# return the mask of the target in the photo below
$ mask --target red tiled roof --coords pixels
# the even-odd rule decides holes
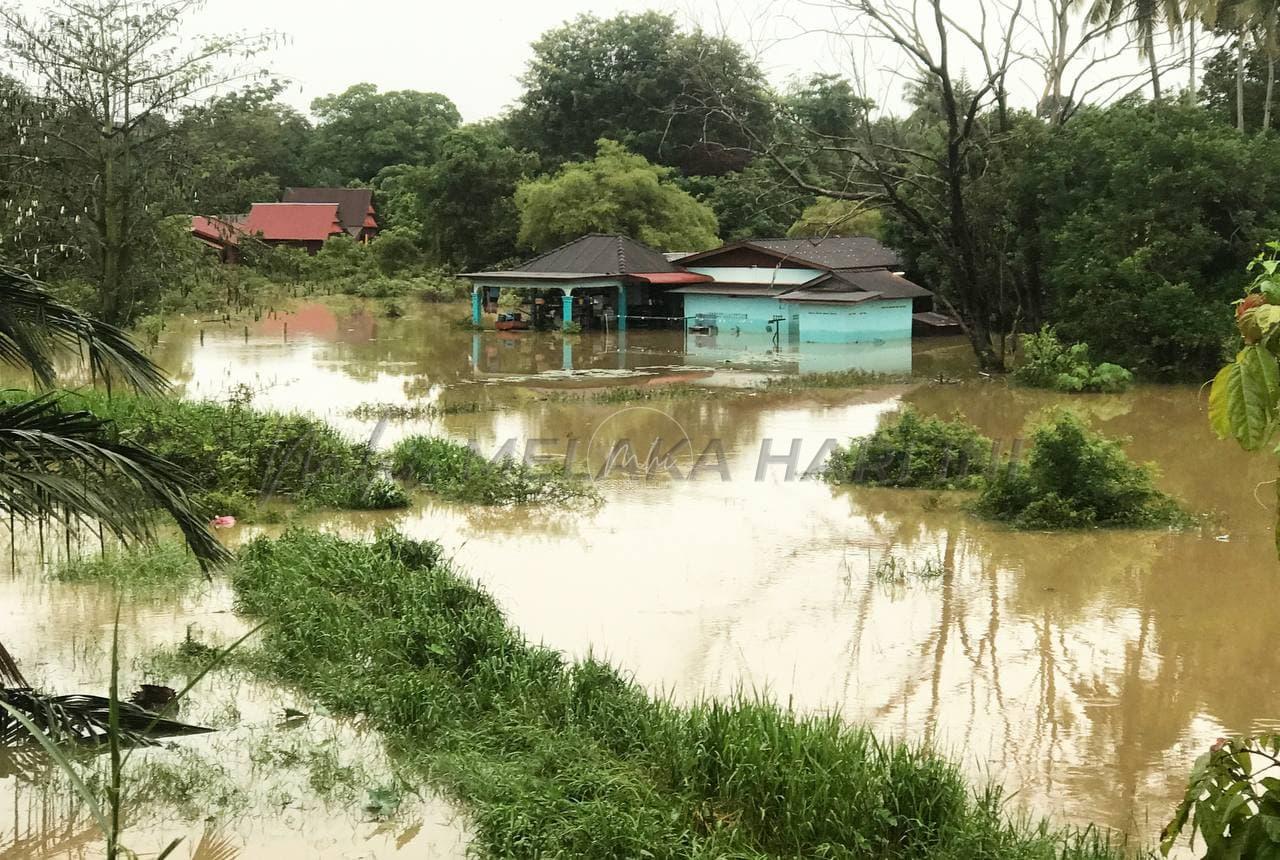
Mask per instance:
[[[191,231],[195,237],[211,244],[220,245],[233,245],[238,244],[240,229],[238,225],[226,220],[201,216],[193,216]]]
[[[344,232],[338,217],[338,203],[303,204],[299,203],[255,203],[242,226],[244,232],[252,235],[257,234],[267,241],[323,241],[333,235]]]

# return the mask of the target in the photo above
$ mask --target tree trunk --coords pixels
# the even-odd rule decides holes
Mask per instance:
[[[1162,93],[1158,60],[1155,50],[1154,39],[1154,31],[1146,35],[1146,48],[1152,80],[1153,92],[1154,99],[1158,104],[1162,97]]]
[[[1245,130],[1244,88],[1246,63],[1246,28],[1242,25],[1238,32],[1236,83],[1237,121],[1237,128],[1242,134]]]
[[[1264,133],[1270,130],[1275,79],[1275,57],[1269,48],[1267,54],[1267,80],[1263,120],[1260,133]]]
[[[1196,21],[1193,15],[1189,21],[1188,51],[1189,57],[1189,83],[1187,93],[1188,106],[1194,107],[1197,103],[1197,76],[1196,53],[1197,49],[1196,38]]]

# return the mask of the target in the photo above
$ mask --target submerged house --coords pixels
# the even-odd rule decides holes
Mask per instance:
[[[695,333],[765,334],[780,342],[851,343],[910,338],[922,318],[931,316],[933,293],[903,277],[901,257],[874,238],[770,239],[735,242],[710,251],[684,255],[662,254],[623,236],[589,235],[552,250],[511,271],[468,273],[473,283],[473,320],[478,323],[483,306],[498,288],[561,291],[560,324],[566,324],[600,307],[602,320],[616,319],[619,330],[629,324],[680,325]]]
[[[255,203],[248,214],[238,226],[243,234],[255,237],[268,244],[299,247],[311,254],[316,254],[330,237],[345,233],[338,216],[338,204],[330,203]]]
[[[355,240],[364,243],[372,240],[380,232],[373,204],[373,193],[371,189],[348,188],[290,188],[283,193],[282,204],[336,204],[338,208],[338,220],[343,230]]]

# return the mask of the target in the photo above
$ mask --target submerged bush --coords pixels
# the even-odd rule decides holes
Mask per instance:
[[[596,494],[590,485],[558,468],[547,466],[533,466],[511,459],[491,462],[465,445],[436,437],[414,436],[400,441],[389,453],[393,474],[403,479],[415,481],[438,495],[450,500],[488,505],[544,503],[564,503],[580,499],[595,499]]]
[[[294,530],[275,540],[260,538],[247,545],[232,578],[241,610],[269,621],[255,665],[279,682],[300,686],[337,713],[359,716],[384,733],[401,756],[465,807],[477,854],[498,857],[730,857],[927,858],[978,860],[1123,857],[1101,839],[1008,819],[998,790],[972,792],[956,766],[923,746],[882,742],[832,715],[800,716],[761,699],[699,702],[687,708],[651,696],[610,667],[593,659],[570,663],[557,652],[529,643],[509,625],[489,594],[451,571],[439,546],[385,533],[370,545],[314,531]]]
[[[1129,461],[1120,443],[1089,430],[1076,415],[1064,411],[1033,431],[1027,463],[1002,468],[977,500],[976,509],[982,515],[1026,529],[1067,529],[1097,527],[1150,527],[1180,525],[1188,519],[1175,501],[1155,487],[1152,468]]]
[[[184,469],[204,491],[206,501],[242,507],[254,498],[276,496],[307,504],[348,508],[367,508],[364,498],[386,498],[387,492],[365,493],[377,478],[378,460],[363,443],[353,443],[324,421],[305,415],[252,409],[245,395],[233,397],[229,402],[193,401],[86,392],[73,396],[94,414],[113,420],[120,436],[154,451]],[[210,514],[235,514],[235,510],[211,510]]]
[[[992,441],[958,416],[949,421],[933,417],[922,417],[908,406],[892,420],[881,424],[871,436],[851,440],[848,446],[835,448],[826,464],[825,478],[832,483],[851,483],[879,486],[941,489],[977,487],[990,461]]]
[[[1038,333],[1024,336],[1022,340],[1023,360],[1012,374],[1015,381],[1025,385],[1067,392],[1118,392],[1129,388],[1133,382],[1133,375],[1123,367],[1108,363],[1095,364],[1089,357],[1089,347],[1082,343],[1063,345],[1052,326],[1045,325]]]

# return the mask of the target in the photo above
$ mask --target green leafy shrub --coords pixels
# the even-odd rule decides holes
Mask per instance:
[[[1071,529],[1097,527],[1153,527],[1182,525],[1188,518],[1175,501],[1155,487],[1152,468],[1129,461],[1120,443],[1090,431],[1078,417],[1065,410],[1033,431],[1027,465],[1013,464],[999,471],[977,500],[976,509],[980,514],[1025,529]]]
[[[977,487],[990,461],[992,441],[958,416],[949,421],[933,417],[921,417],[914,409],[906,408],[894,418],[881,424],[874,433],[834,450],[826,464],[825,478],[832,483],[850,483],[880,486],[943,489]]]
[[[491,462],[465,445],[436,437],[414,436],[402,440],[389,452],[392,472],[401,478],[414,480],[434,493],[450,500],[487,505],[547,503],[565,503],[577,500],[595,500],[596,494],[590,485],[560,469],[548,466],[533,466],[511,459]]]
[[[1095,364],[1090,360],[1088,345],[1081,343],[1063,345],[1053,327],[1046,325],[1037,333],[1022,338],[1023,360],[1013,373],[1014,380],[1025,385],[1067,392],[1118,392],[1129,388],[1133,381],[1132,373],[1117,365],[1108,363]]]
[[[591,658],[574,663],[552,649],[529,643],[507,620],[489,593],[451,570],[440,547],[384,532],[370,545],[311,530],[291,530],[277,540],[257,539],[244,548],[232,578],[240,610],[268,621],[252,667],[278,682],[307,690],[318,701],[340,715],[357,716],[388,737],[406,767],[443,787],[466,810],[477,854],[499,857],[807,857],[918,860],[1120,860],[1127,853],[1096,834],[1076,834],[1008,815],[999,789],[971,790],[958,767],[924,746],[881,740],[834,714],[800,715],[761,698],[698,701],[686,707],[650,694],[614,668]]]
[[[410,501],[408,494],[400,484],[386,477],[378,476],[367,482],[349,497],[344,507],[360,510],[382,510],[409,507]]]

